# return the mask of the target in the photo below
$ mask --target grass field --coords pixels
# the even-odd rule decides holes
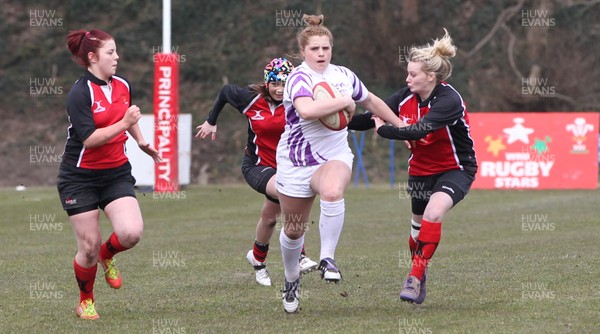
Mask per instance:
[[[116,257],[124,278],[124,288],[112,291],[98,273],[95,291],[100,321],[79,321],[74,312],[78,291],[71,266],[76,247],[72,230],[60,206],[55,188],[31,188],[21,192],[10,189],[0,189],[1,214],[0,223],[0,333],[285,333],[289,332],[336,333],[600,333],[600,193],[596,191],[473,191],[445,219],[442,241],[428,270],[428,296],[424,304],[419,306],[402,303],[397,296],[410,261],[406,243],[409,229],[409,202],[405,193],[385,186],[348,188],[346,222],[336,255],[344,279],[340,285],[326,285],[315,272],[303,276],[300,313],[290,315],[284,314],[280,298],[283,276],[278,237],[273,238],[268,261],[274,287],[262,287],[255,283],[253,273],[244,256],[251,246],[262,198],[245,185],[220,187],[191,187],[170,198],[155,196],[151,193],[138,195],[145,220],[145,231],[141,243],[133,249]],[[318,211],[314,208],[305,243],[308,255],[319,259]],[[103,219],[102,230],[105,238],[111,231],[108,221]]]

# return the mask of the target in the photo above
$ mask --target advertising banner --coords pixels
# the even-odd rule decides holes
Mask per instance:
[[[154,192],[175,192],[179,191],[178,168],[178,137],[177,133],[179,106],[178,95],[178,72],[179,58],[176,53],[159,53],[154,55],[155,70],[154,77],[154,133],[155,131],[154,142],[155,147],[160,153],[163,160],[155,164],[155,175]]]
[[[599,117],[598,113],[572,113],[544,112],[542,113],[470,113],[469,115],[479,168],[472,189],[596,189],[598,181],[598,133]]]

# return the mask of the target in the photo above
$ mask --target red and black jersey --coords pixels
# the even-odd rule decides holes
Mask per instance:
[[[427,100],[423,101],[407,87],[401,89],[386,100],[386,104],[399,115],[400,119],[409,125],[401,128],[393,126],[383,126],[378,129],[378,134],[388,139],[407,140],[414,141],[411,150],[411,156],[409,160],[409,175],[416,176],[427,176],[451,170],[464,170],[476,174],[477,166],[473,141],[470,135],[469,119],[465,103],[459,93],[449,84],[442,82],[436,86]]]
[[[246,150],[246,154],[258,165],[276,168],[276,149],[285,125],[284,109],[283,104],[275,105],[269,103],[264,97],[253,90],[249,87],[241,87],[233,85],[225,85],[220,91],[210,112],[207,120],[209,124],[215,125],[219,114],[227,102],[247,118],[248,122],[248,136]]]
[[[76,81],[68,95],[67,104],[67,111],[70,124],[68,130],[68,135],[63,156],[63,162],[85,169],[106,169],[118,167],[126,163],[128,159],[125,153],[125,143],[127,139],[126,133],[119,134],[107,143],[99,147],[89,148],[84,146],[83,142],[97,129],[109,126],[120,121],[131,104],[131,96],[129,83],[126,79],[116,76],[112,76],[108,83],[96,77],[87,70],[82,77]]]

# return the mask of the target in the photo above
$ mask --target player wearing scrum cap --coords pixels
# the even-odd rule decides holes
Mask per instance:
[[[277,222],[277,218],[281,210],[275,185],[276,161],[276,147],[285,125],[282,101],[284,84],[293,67],[292,63],[284,58],[274,58],[265,66],[263,83],[242,87],[234,85],[226,85],[221,89],[205,122],[197,128],[198,132],[195,137],[216,139],[218,117],[227,102],[248,119],[248,135],[247,144],[242,162],[242,172],[247,183],[255,190],[265,196],[260,218],[257,225],[255,242],[252,249],[246,255],[248,262],[254,267],[256,280],[261,285],[271,286],[271,280],[266,265],[266,259],[269,249],[269,243]],[[308,258],[303,250],[299,255],[301,271],[309,272],[317,268],[317,263]]]

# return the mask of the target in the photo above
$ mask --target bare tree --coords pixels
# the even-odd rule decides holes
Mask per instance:
[[[402,0],[402,20],[403,24],[407,25],[418,24],[419,22],[418,4],[418,0]]]

